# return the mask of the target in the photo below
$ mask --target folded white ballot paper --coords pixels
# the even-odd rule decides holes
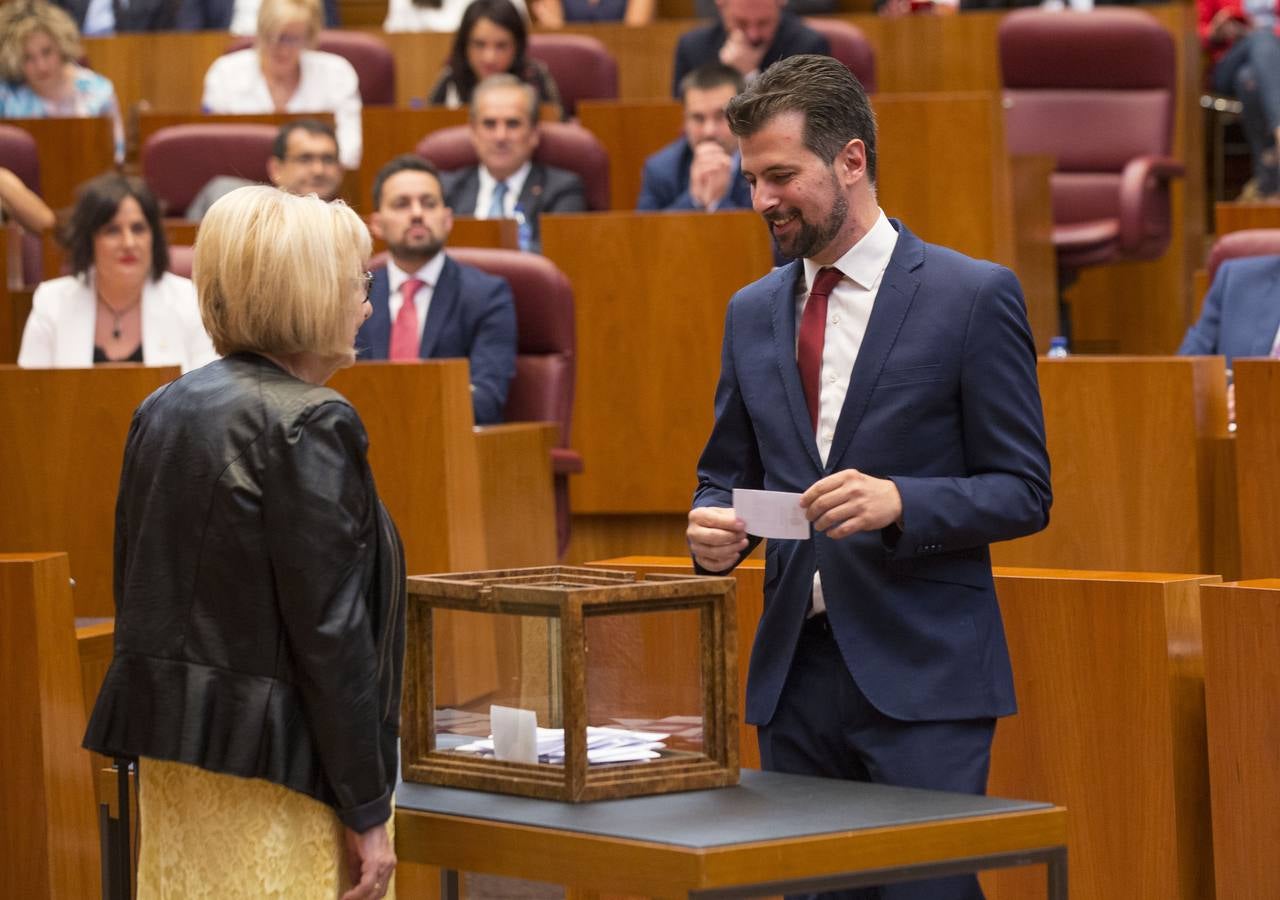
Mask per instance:
[[[808,539],[810,535],[810,525],[799,502],[801,495],[797,493],[743,489],[734,488],[733,493],[733,506],[735,514],[746,523],[746,530],[749,534],[766,538],[789,539]]]
[[[494,753],[497,759],[523,763],[536,764],[538,760],[536,712],[531,710],[490,705],[490,722]]]

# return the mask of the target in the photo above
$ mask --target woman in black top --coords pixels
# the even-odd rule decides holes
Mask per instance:
[[[404,635],[404,573],[401,541],[375,490],[361,418],[341,395],[321,385],[339,368],[354,362],[354,334],[369,312],[364,268],[371,242],[362,221],[346,206],[256,185],[236,190],[214,203],[202,224],[194,260],[201,315],[222,359],[182,377],[147,397],[134,415],[127,442],[117,507],[114,589],[116,605],[115,654],[89,723],[84,746],[107,755],[139,759],[139,897],[340,896],[352,900],[384,897],[396,862],[388,829],[398,766],[397,744]]]

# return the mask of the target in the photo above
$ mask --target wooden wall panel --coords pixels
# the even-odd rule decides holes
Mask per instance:
[[[1236,447],[1236,480],[1238,515],[1238,537],[1240,548],[1240,577],[1252,579],[1280,577],[1280,479],[1276,477],[1277,463],[1280,459],[1280,362],[1261,359],[1237,359],[1233,364],[1237,416]]]
[[[52,209],[57,210],[73,205],[77,187],[86,180],[115,168],[112,122],[107,118],[38,119],[6,120],[6,124],[18,126],[30,133],[36,142],[40,168],[41,196]]]

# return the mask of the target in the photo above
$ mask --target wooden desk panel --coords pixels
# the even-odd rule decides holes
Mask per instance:
[[[996,584],[1012,658],[1019,713],[998,723],[988,791],[996,796],[1022,796],[1053,802],[1073,810],[1068,824],[1072,897],[1082,900],[1131,897],[1201,900],[1213,897],[1204,701],[1205,675],[1200,646],[1199,589],[1217,577],[996,568]],[[1041,887],[1028,873],[1010,870],[990,874],[993,900],[1039,897]]]
[[[1236,481],[1238,512],[1238,534],[1240,545],[1240,577],[1253,579],[1280,576],[1280,481],[1275,472],[1280,457],[1280,362],[1261,359],[1237,359],[1233,365],[1237,419],[1236,444]]]
[[[1208,733],[1208,754],[1212,801],[1212,825],[1217,897],[1226,900],[1269,900],[1280,895],[1280,858],[1274,850],[1280,843],[1280,819],[1276,816],[1274,799],[1280,795],[1280,767],[1276,765],[1280,736],[1280,715],[1276,703],[1280,682],[1280,580],[1268,579],[1221,585],[1204,585],[1200,592],[1204,647],[1204,686]]]
[[[0,677],[7,705],[4,728],[0,729],[0,762],[6,775],[0,782],[0,862],[5,866],[6,895],[27,898],[76,898],[100,896],[100,863],[89,756],[79,748],[86,722],[76,644],[68,562],[65,553],[0,554]]]
[[[770,270],[769,238],[758,215],[741,212],[710,216],[700,213],[603,213],[546,216],[541,223],[544,252],[571,279],[576,299],[578,360],[572,444],[587,462],[584,473],[575,477],[571,487],[574,512],[637,513],[687,511],[693,485],[695,465],[712,423],[714,387],[718,376],[724,316],[728,299],[736,290]]]
[[[74,204],[76,191],[82,182],[115,168],[113,124],[109,118],[6,119],[6,124],[15,125],[30,133],[36,142],[39,161],[41,194],[47,204],[56,211]]]
[[[1215,205],[1215,222],[1216,234],[1220,236],[1235,231],[1262,228],[1280,228],[1280,207],[1273,203],[1259,202],[1220,202]]]
[[[114,612],[112,585],[114,510],[126,438],[133,411],[153,390],[179,376],[177,367],[148,367],[132,364],[112,364],[90,369],[26,370],[0,365],[0,470],[6,473],[5,502],[0,507],[0,547],[8,551],[65,551],[69,554],[71,577],[75,579],[75,616],[111,616]]]
[[[1222,358],[1074,358],[1040,361],[1039,374],[1051,463],[1054,501],[1047,530],[1028,537],[992,546],[993,558],[1000,565],[1031,565],[1066,568],[1176,572],[1214,572],[1220,563],[1214,549],[1212,440],[1226,436],[1225,375]]]

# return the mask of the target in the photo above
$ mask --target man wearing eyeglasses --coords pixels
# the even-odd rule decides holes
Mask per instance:
[[[343,175],[338,155],[338,146],[335,131],[330,125],[317,120],[301,119],[285,123],[278,132],[267,162],[267,173],[271,182],[285,191],[302,196],[314,193],[324,201],[333,200],[339,192]],[[186,210],[185,218],[192,221],[200,221],[213,202],[231,191],[255,183],[249,180],[232,176],[216,176],[203,187]]]

